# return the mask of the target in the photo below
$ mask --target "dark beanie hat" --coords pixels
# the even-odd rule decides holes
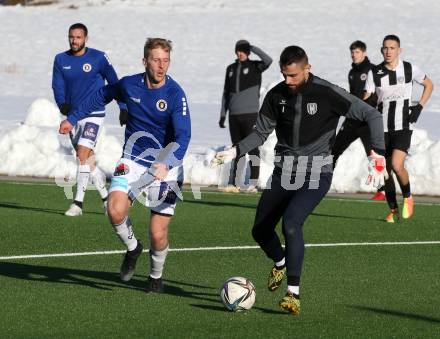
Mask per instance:
[[[250,43],[246,40],[240,40],[236,42],[235,48],[235,52],[239,51],[243,52],[247,54],[250,54]]]

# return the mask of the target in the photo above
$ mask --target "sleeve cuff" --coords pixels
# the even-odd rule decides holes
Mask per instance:
[[[373,148],[374,152],[375,152],[380,155],[385,156],[385,154],[386,154],[384,149]]]
[[[67,122],[68,120],[70,124],[71,123],[74,127],[75,126],[78,120],[77,121],[76,117],[71,114],[67,117]]]

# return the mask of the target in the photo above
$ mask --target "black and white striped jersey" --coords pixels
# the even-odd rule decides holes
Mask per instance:
[[[409,109],[411,102],[411,98],[413,86],[413,80],[421,84],[427,75],[417,66],[405,61],[399,60],[397,67],[393,70],[388,69],[383,61],[381,64],[372,67],[368,74],[364,90],[368,93],[376,93],[378,98],[378,110],[382,113],[383,119],[384,131],[411,130],[412,126],[409,122]]]

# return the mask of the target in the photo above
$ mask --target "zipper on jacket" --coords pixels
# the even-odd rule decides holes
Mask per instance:
[[[240,82],[241,66],[241,62],[238,62],[238,64],[236,72],[237,72],[236,75],[236,88],[235,92],[238,93],[240,89]]]

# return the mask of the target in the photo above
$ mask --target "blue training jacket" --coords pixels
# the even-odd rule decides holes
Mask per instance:
[[[115,84],[118,80],[117,75],[107,56],[104,52],[90,48],[86,48],[85,54],[81,56],[75,56],[69,51],[64,52],[56,55],[54,62],[53,69],[52,86],[56,103],[60,108],[62,104],[68,104],[72,109],[76,109],[80,106],[81,102],[105,85],[105,79],[108,84]],[[93,111],[93,116],[105,116],[104,104]],[[125,104],[119,103],[120,109],[125,108]]]
[[[70,112],[67,120],[73,125],[107,103],[114,99],[126,103],[129,112],[129,116],[125,131],[125,139],[123,157],[133,160],[143,166],[148,167],[155,161],[166,163],[170,168],[180,166],[188,147],[191,136],[190,114],[186,97],[183,90],[170,76],[166,76],[166,82],[162,87],[154,89],[148,88],[145,82],[145,73],[125,77],[116,83],[103,87],[84,101],[79,108]]]

